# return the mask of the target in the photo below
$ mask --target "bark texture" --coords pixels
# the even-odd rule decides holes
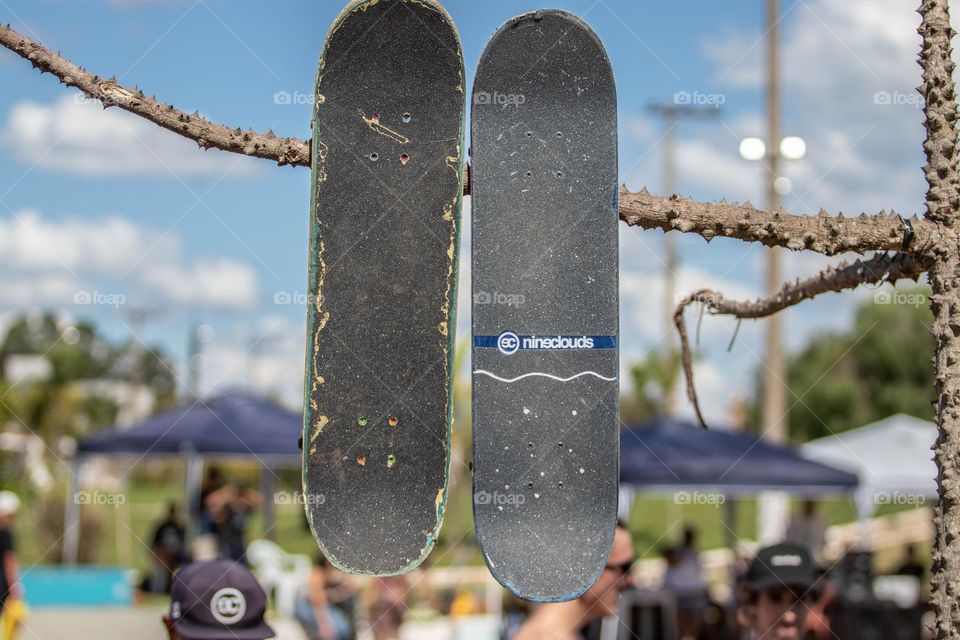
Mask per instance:
[[[696,390],[692,364],[693,360],[684,313],[688,305],[698,303],[710,315],[729,315],[741,320],[764,318],[823,293],[844,291],[865,283],[894,282],[901,279],[917,279],[925,270],[921,263],[906,253],[878,255],[866,260],[857,260],[850,264],[842,263],[835,267],[831,267],[811,277],[786,284],[776,296],[749,301],[739,301],[726,298],[722,292],[703,288],[686,297],[675,309],[674,319],[681,341],[681,361],[685,376],[687,396],[694,408],[701,426],[707,426],[700,409]]]
[[[196,113],[188,114],[143,93],[135,87],[129,88],[119,85],[114,78],[102,78],[87,71],[15,31],[8,25],[0,25],[0,44],[29,61],[40,71],[52,73],[65,85],[79,89],[88,97],[100,101],[105,108],[115,106],[140,116],[164,128],[193,140],[203,149],[215,148],[274,161],[281,165],[310,166],[310,141],[276,136],[273,132],[259,133],[232,128],[209,121]]]
[[[932,331],[935,341],[935,365],[936,415],[939,434],[935,449],[935,458],[938,468],[939,502],[935,511],[935,537],[933,553],[931,602],[936,613],[935,636],[938,640],[960,640],[960,473],[960,321],[960,246],[955,235],[949,234],[932,249],[935,256],[929,275],[932,290],[931,305],[934,316]],[[924,172],[928,188],[926,200],[926,218],[953,232],[957,221],[958,206],[957,139],[957,108],[951,56],[951,41],[954,34],[950,24],[947,0],[924,0],[921,4],[922,23],[919,30],[922,40],[920,59],[923,83],[917,88],[925,99],[926,135],[924,146],[926,158]]]
[[[630,193],[624,186],[620,191],[620,218],[629,225],[698,234],[708,240],[718,237],[726,237],[761,243],[770,247],[778,246],[793,250],[809,250],[828,255],[850,252],[863,253],[872,251],[901,250],[905,234],[905,224],[897,214],[884,212],[874,215],[862,214],[849,218],[840,213],[835,217],[822,210],[816,215],[794,215],[781,210],[770,212],[756,209],[750,203],[698,202],[680,195],[665,197],[653,195],[645,190]],[[909,220],[914,236],[911,245],[920,249],[928,246],[936,232],[936,225],[915,217]]]

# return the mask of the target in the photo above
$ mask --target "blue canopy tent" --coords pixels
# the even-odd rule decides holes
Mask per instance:
[[[854,474],[806,459],[793,449],[768,443],[752,435],[715,428],[705,430],[691,423],[668,418],[660,418],[621,430],[621,484],[659,488],[665,490],[696,487],[733,495],[751,494],[763,491],[781,491],[807,495],[851,492],[858,486],[858,477]]]
[[[72,483],[76,483],[82,463],[91,456],[130,456],[138,458],[170,457],[183,459],[186,464],[185,505],[197,494],[202,478],[205,458],[233,458],[250,460],[260,465],[263,490],[272,493],[273,468],[299,466],[301,462],[298,443],[302,432],[302,414],[287,410],[263,398],[243,392],[232,392],[161,412],[138,424],[99,432],[79,442],[73,461]],[[64,552],[64,562],[75,563],[79,542],[79,505],[73,500],[67,500]],[[273,518],[273,501],[267,498],[264,502],[264,523],[270,523]],[[78,487],[72,486],[69,495],[74,495]]]
[[[675,492],[694,489],[714,492],[734,497],[772,491],[781,491],[807,496],[853,492],[859,483],[856,475],[806,459],[793,449],[768,443],[752,435],[715,428],[707,430],[691,423],[668,418],[659,418],[621,430],[621,455],[620,466],[621,500],[626,505],[630,504],[631,488]],[[728,547],[733,547],[733,524],[736,520],[735,500],[728,500],[723,503]]]

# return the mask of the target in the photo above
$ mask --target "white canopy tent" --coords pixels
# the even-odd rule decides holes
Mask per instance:
[[[801,447],[801,454],[811,460],[856,473],[861,481],[856,493],[858,510],[862,518],[869,517],[881,504],[922,504],[925,500],[934,501],[938,498],[936,481],[937,473],[932,451],[937,435],[936,426],[931,422],[903,414],[897,414],[879,421],[835,435],[814,440]]]

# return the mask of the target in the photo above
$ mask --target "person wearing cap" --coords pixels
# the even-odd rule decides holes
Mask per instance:
[[[809,551],[802,545],[784,543],[761,549],[750,564],[743,581],[741,592],[741,602],[737,615],[739,623],[750,631],[752,640],[799,640],[805,637],[808,629],[807,621],[811,606],[816,600],[815,588],[818,582],[815,565]]]
[[[620,593],[631,586],[630,569],[635,556],[631,537],[624,525],[618,524],[615,533],[612,548],[606,565],[596,582],[581,597],[566,602],[548,603],[540,605],[520,628],[512,640],[576,640],[581,638],[580,630],[595,620],[617,614]]]
[[[22,597],[21,588],[19,582],[19,572],[12,529],[14,520],[21,504],[16,494],[10,491],[0,491],[0,618],[8,602]]]
[[[267,600],[265,593],[250,570],[241,564],[230,560],[212,560],[185,565],[174,577],[171,589],[171,602],[169,611],[163,618],[170,640],[264,640],[275,636],[273,629],[264,622]]]

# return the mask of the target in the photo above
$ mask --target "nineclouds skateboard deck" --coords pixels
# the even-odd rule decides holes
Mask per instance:
[[[465,101],[463,58],[458,35],[448,13],[431,0],[362,0],[349,4],[331,28],[318,66],[313,124],[310,272],[303,457],[303,487],[307,518],[319,546],[337,568],[360,575],[393,575],[411,570],[427,556],[437,538],[446,499],[451,411],[451,387]]]
[[[579,596],[597,580],[611,549],[617,517],[619,450],[618,383],[618,256],[616,91],[610,63],[599,39],[583,21],[566,12],[547,10],[515,17],[499,29],[483,52],[473,90],[472,135],[473,436],[474,512],[477,535],[490,570],[501,583],[520,598],[538,601],[565,601]]]

